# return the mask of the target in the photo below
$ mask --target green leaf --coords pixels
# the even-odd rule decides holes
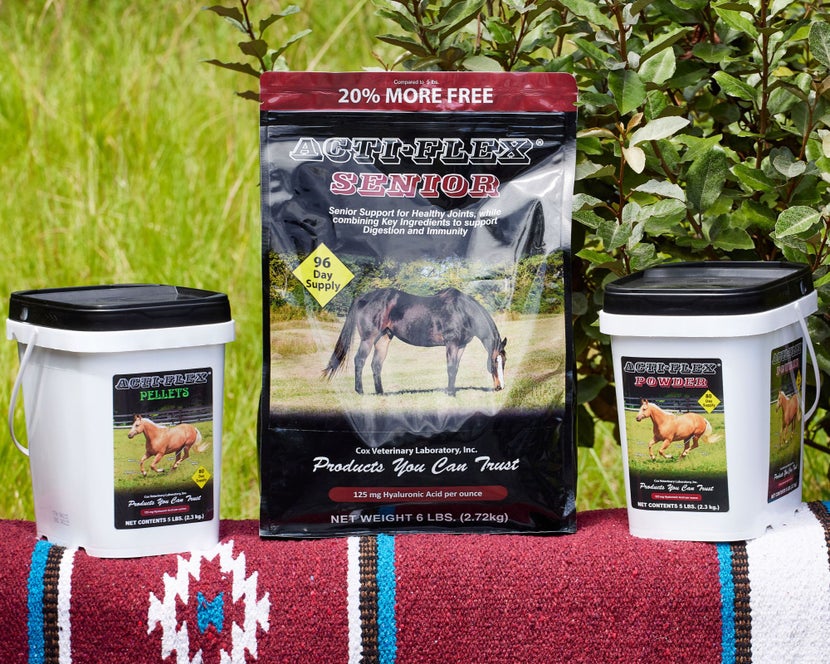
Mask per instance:
[[[433,27],[438,31],[439,40],[443,41],[447,37],[451,35],[467,24],[479,14],[486,0],[454,0],[440,22]]]
[[[377,39],[401,48],[419,57],[428,57],[432,54],[418,41],[406,36],[388,34],[386,35],[378,35]]]
[[[678,185],[668,181],[654,180],[650,180],[645,183],[634,188],[634,191],[646,193],[667,198],[675,199],[681,201],[685,201],[686,197],[683,188]]]
[[[650,205],[646,205],[641,208],[641,212],[646,222],[646,228],[651,229],[650,224],[658,222],[662,224],[666,222],[676,223],[683,219],[686,213],[685,195],[683,199],[668,198],[660,200]]]
[[[610,251],[622,247],[627,243],[632,231],[632,226],[629,224],[622,224],[612,220],[603,220],[596,231],[598,237],[602,239],[606,251]]]
[[[577,210],[572,213],[572,217],[581,224],[591,229],[597,229],[600,225],[605,220],[590,209],[586,210]]]
[[[762,170],[754,168],[742,163],[732,166],[731,171],[735,177],[751,191],[763,191],[761,192],[771,191],[775,188],[776,183],[764,174]]]
[[[712,242],[714,247],[727,251],[742,250],[749,250],[754,249],[755,245],[750,235],[744,229],[727,227],[719,232]]]
[[[657,255],[654,245],[646,243],[640,243],[629,252],[630,264],[632,270],[639,271],[663,262]]]
[[[616,135],[610,130],[604,127],[593,127],[580,131],[578,135],[579,139],[591,137],[605,138],[612,139],[616,139]]]
[[[599,375],[590,375],[580,379],[578,386],[578,403],[584,403],[589,402],[595,398],[608,383],[606,379]]]
[[[289,16],[300,12],[300,8],[295,5],[290,5],[280,12],[271,15],[261,20],[258,25],[259,33],[260,36],[275,22]]]
[[[746,12],[742,11],[736,11],[723,8],[723,6],[715,6],[714,9],[720,18],[729,26],[740,33],[748,36],[755,40],[759,35],[752,16],[752,8],[749,4],[745,6],[749,9]]]
[[[608,254],[602,251],[588,248],[584,248],[575,254],[580,258],[589,262],[595,265],[601,265],[611,260]]]
[[[587,91],[580,94],[578,98],[578,105],[593,107],[600,109],[607,107],[612,106],[614,102],[613,97],[607,94],[606,94]]]
[[[471,71],[485,71],[494,72],[503,71],[503,67],[497,60],[483,55],[474,55],[464,59],[463,62],[465,68]]]
[[[572,40],[582,53],[600,65],[605,65],[608,61],[612,60],[612,56],[590,41],[579,37],[574,37]]]
[[[830,68],[830,24],[823,22],[815,22],[810,26],[809,39],[809,44],[810,50],[814,57],[826,68]]]
[[[644,111],[646,119],[649,120],[655,119],[661,115],[668,108],[668,100],[666,94],[658,90],[648,90],[644,106]]]
[[[396,23],[408,33],[413,34],[418,34],[418,28],[415,23],[410,20],[410,17],[399,11],[388,9],[381,9],[376,13],[380,16]]]
[[[207,63],[222,68],[243,73],[258,78],[260,77],[260,72],[253,68],[250,64],[233,62],[233,63],[224,62],[214,59],[204,61]]]
[[[723,139],[723,135],[717,134],[703,138],[699,138],[687,133],[677,137],[677,141],[688,146],[685,156],[685,161],[694,161],[701,155],[714,149],[718,148]]]
[[[781,213],[776,222],[775,229],[775,233],[778,238],[782,238],[796,235],[800,235],[806,232],[813,232],[813,228],[821,223],[821,213],[809,207],[803,206],[795,206],[789,208]]]
[[[713,64],[717,64],[728,63],[732,61],[732,47],[722,44],[713,44],[705,42],[694,45],[692,51],[693,55],[706,63]]]
[[[721,88],[724,93],[731,96],[754,102],[757,92],[754,87],[723,71],[713,73],[713,77]]]
[[[690,165],[687,175],[687,198],[694,211],[700,213],[704,212],[718,200],[724,187],[728,171],[726,155],[721,148],[717,148],[703,154]]]
[[[591,208],[600,206],[604,203],[601,199],[585,193],[576,193],[573,198],[572,208],[575,210],[579,210],[585,207]]]
[[[648,60],[658,53],[663,52],[689,32],[691,31],[691,27],[675,27],[674,29],[660,37],[643,48],[641,55],[641,62]]]
[[[249,91],[238,92],[234,93],[238,96],[242,98],[254,101],[258,103],[260,102],[260,95],[256,91],[248,90]]]
[[[642,142],[664,139],[671,136],[689,124],[689,120],[685,118],[677,116],[668,116],[653,120],[637,130],[630,136],[629,143],[630,148]]]
[[[776,218],[776,213],[767,206],[752,199],[748,199],[743,201],[739,207],[732,216],[732,221],[737,225],[744,228],[756,228],[767,234],[774,230]]]
[[[676,58],[673,50],[668,49],[661,52],[653,57],[641,62],[639,69],[639,74],[644,81],[657,84],[663,83],[671,78],[676,70]]]
[[[562,0],[562,5],[579,17],[586,19],[590,23],[598,27],[604,28],[611,31],[615,31],[617,27],[613,20],[609,17],[602,13],[596,3],[590,0]]]
[[[487,29],[493,41],[499,45],[509,45],[515,43],[515,37],[509,25],[495,17],[489,17],[486,23]]]
[[[244,17],[240,9],[233,7],[227,7],[219,5],[212,5],[214,6],[204,7],[205,11],[210,11],[224,18],[230,19],[241,24],[243,23]]]
[[[284,41],[284,42],[279,48],[274,51],[275,55],[278,56],[282,54],[293,44],[306,36],[313,31],[310,29],[304,29],[299,32],[292,35]]]
[[[774,169],[779,173],[790,179],[795,178],[805,173],[808,165],[804,162],[796,159],[788,149],[778,149],[771,151],[771,162]]]
[[[243,53],[252,57],[263,58],[268,51],[268,45],[266,41],[261,39],[251,40],[252,41],[239,42],[238,46]]]
[[[645,100],[646,90],[643,82],[635,71],[627,70],[618,70],[610,72],[608,76],[608,84],[621,115],[625,115],[637,109]]]

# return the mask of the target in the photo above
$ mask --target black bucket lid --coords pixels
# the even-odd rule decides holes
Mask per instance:
[[[622,278],[605,286],[603,311],[610,314],[678,316],[742,315],[771,310],[799,299],[814,290],[810,271],[808,265],[786,262],[762,262],[703,261],[663,264]]]
[[[211,291],[167,285],[151,284],[119,284],[12,292],[10,298],[9,319],[43,327],[85,331],[109,331],[151,329],[221,323],[231,320],[230,306],[226,294]]]

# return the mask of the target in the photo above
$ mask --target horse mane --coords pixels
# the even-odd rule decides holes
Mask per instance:
[[[477,320],[484,320],[489,329],[488,330],[495,344],[499,344],[501,340],[500,333],[496,324],[492,316],[486,308],[474,297],[465,293],[454,287],[447,287],[437,292],[434,296],[449,300],[453,300],[468,309],[472,309],[481,316],[476,317]],[[480,336],[482,342],[485,340]]]

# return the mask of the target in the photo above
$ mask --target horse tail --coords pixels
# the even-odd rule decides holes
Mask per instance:
[[[719,435],[713,435],[713,431],[711,423],[706,419],[706,427],[704,432],[701,437],[704,442],[709,443],[714,443],[719,441],[720,437]]]
[[[208,447],[208,442],[202,438],[200,431],[194,427],[194,429],[196,432],[196,439],[194,443],[194,447],[196,451],[200,453],[205,451]]]
[[[322,377],[330,380],[343,366],[348,355],[356,323],[357,313],[356,301],[354,301],[348,312],[342,328],[327,366],[322,372]]]

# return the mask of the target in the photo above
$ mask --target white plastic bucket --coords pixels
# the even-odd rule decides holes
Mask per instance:
[[[808,266],[773,262],[701,262],[660,265],[607,285],[599,330],[611,336],[630,533],[643,538],[709,541],[734,541],[759,537],[769,527],[786,523],[802,503],[803,426],[817,405],[805,410],[805,359],[809,350],[817,386],[821,378],[804,318],[818,309]]]
[[[218,542],[223,396],[224,345],[235,337],[227,296],[220,293],[169,286],[136,284],[17,292],[11,295],[6,337],[18,342],[20,365],[9,409],[9,427],[13,442],[29,456],[37,533],[50,541],[68,547],[83,547],[90,555],[102,557],[136,557],[210,548]],[[13,423],[18,393],[23,395],[28,448],[19,439]]]

